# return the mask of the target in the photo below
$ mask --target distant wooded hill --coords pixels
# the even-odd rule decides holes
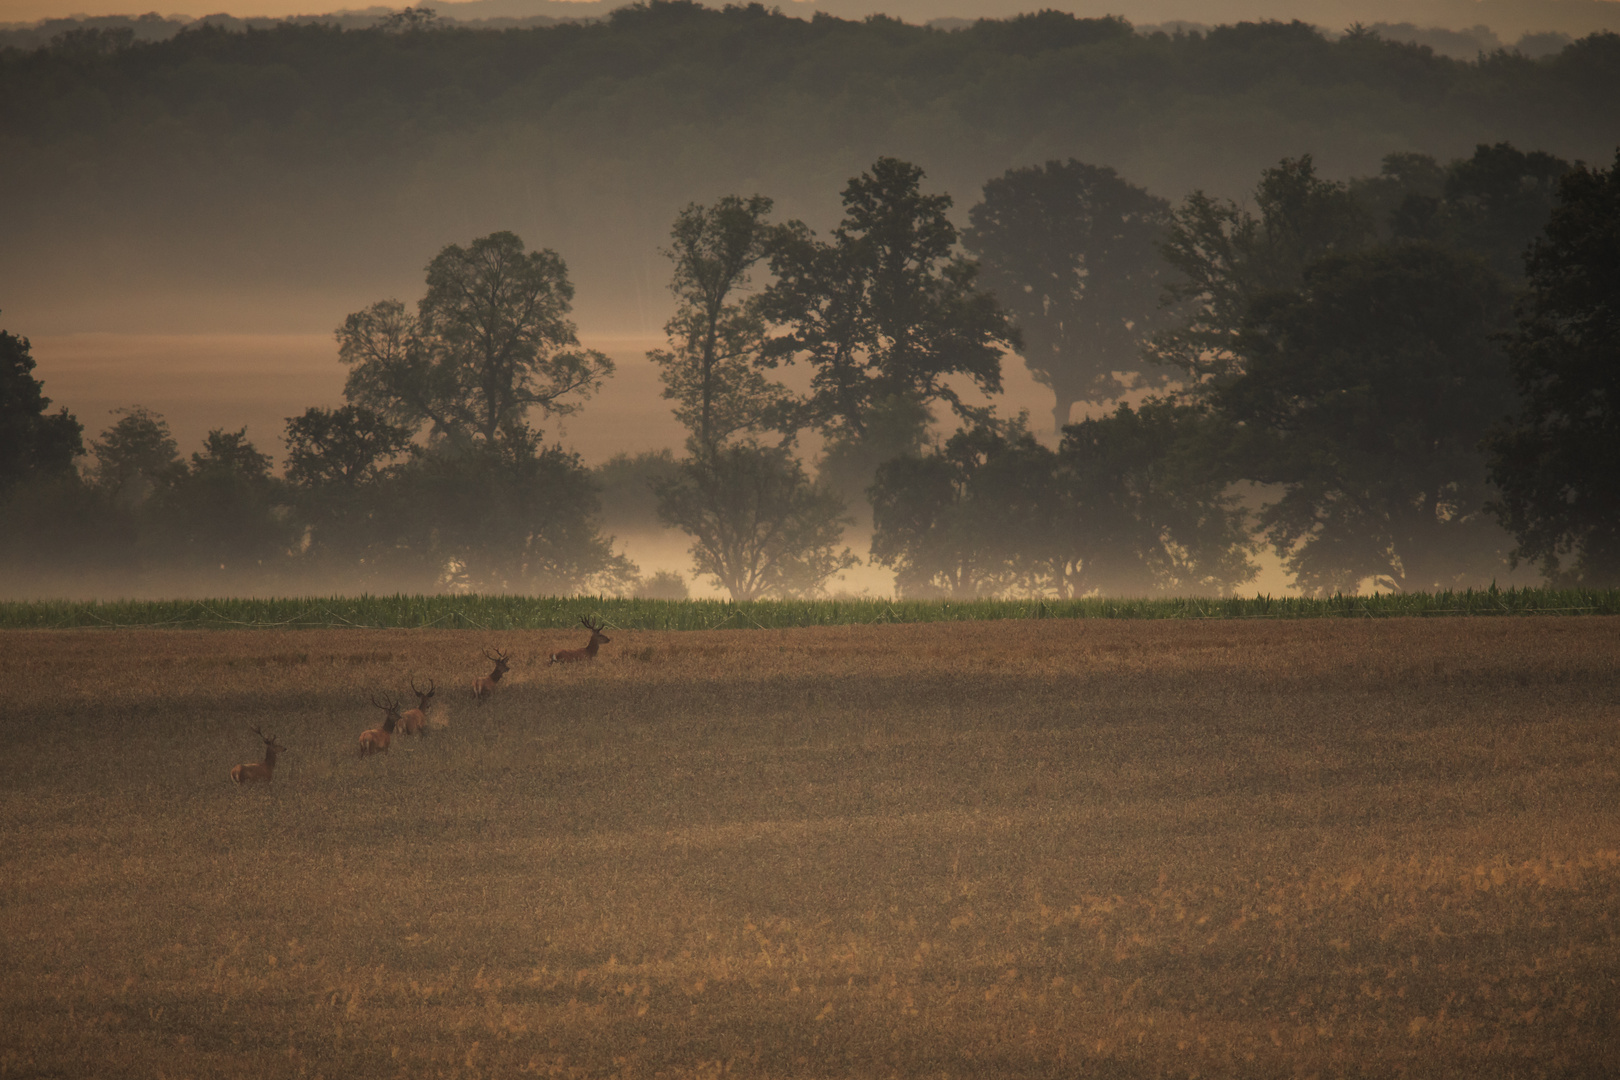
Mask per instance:
[[[657,253],[680,206],[734,192],[772,195],[781,214],[829,226],[844,182],[883,154],[909,159],[927,169],[931,189],[951,192],[963,218],[986,180],[1016,166],[1069,157],[1108,166],[1174,201],[1195,187],[1238,197],[1278,158],[1311,153],[1325,176],[1371,175],[1390,151],[1466,157],[1477,143],[1505,141],[1572,159],[1607,160],[1620,140],[1620,35],[1590,34],[1543,58],[1503,52],[1464,62],[1365,32],[1332,40],[1305,23],[1238,24],[1195,33],[1136,33],[1128,22],[1048,12],[945,31],[886,19],[793,18],[756,5],[719,10],[662,2],[618,9],[602,21],[511,29],[389,29],[294,23],[241,31],[200,25],[157,42],[98,31],[69,34],[46,48],[0,50],[0,228],[9,240],[0,268],[0,302],[42,334],[52,325],[83,327],[86,309],[124,321],[175,294],[197,311],[232,296],[301,304],[316,296],[339,312],[418,276],[426,252],[502,228],[562,253],[575,276],[581,322],[655,329],[664,316],[667,267]]]

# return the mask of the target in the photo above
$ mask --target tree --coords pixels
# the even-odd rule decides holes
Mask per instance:
[[[1072,160],[1012,170],[984,185],[984,200],[970,211],[971,228],[962,236],[965,249],[980,260],[986,285],[1014,317],[1023,342],[1022,357],[1036,379],[1055,394],[1054,431],[1067,425],[1074,403],[1118,399],[1131,386],[1163,383],[1163,373],[1137,373],[1139,348],[1165,316],[1159,299],[1168,267],[1158,249],[1170,219],[1169,204],[1120,178],[1113,170]],[[1136,373],[1128,382],[1119,376]]]
[[[256,450],[243,429],[232,432],[217,428],[208,433],[202,450],[192,454],[189,464],[171,472],[142,509],[142,542],[148,562],[195,571],[229,573],[237,587],[263,583],[270,579],[287,553],[292,535],[284,514],[285,499],[280,482],[270,473],[271,457]]]
[[[285,439],[287,445],[286,478],[293,485],[308,489],[331,488],[353,489],[378,479],[387,463],[407,451],[411,445],[409,428],[390,424],[374,411],[360,406],[347,405],[333,410],[311,407],[301,416],[288,418]]]
[[[1357,250],[1371,237],[1372,225],[1347,186],[1318,179],[1310,154],[1285,160],[1263,174],[1254,196],[1261,215],[1257,218],[1234,202],[1216,200],[1197,190],[1174,212],[1163,254],[1180,276],[1167,285],[1166,296],[1187,311],[1179,325],[1156,336],[1147,352],[1151,360],[1179,369],[1200,385],[1241,373],[1241,360],[1235,348],[1254,301],[1263,294],[1299,288],[1306,268],[1327,255]]]
[[[811,482],[789,449],[763,447],[751,436],[772,427],[796,430],[788,391],[765,377],[759,364],[765,329],[760,303],[736,299],[749,285],[750,271],[768,251],[777,231],[766,223],[771,201],[757,196],[747,200],[727,196],[710,208],[692,204],[680,213],[672,230],[673,291],[678,309],[666,326],[672,348],[648,353],[661,368],[666,398],[676,402],[674,414],[688,430],[688,456],[670,476],[652,478],[659,519],[686,532],[695,540],[691,550],[699,573],[711,575],[737,599],[820,590],[831,576],[854,563],[848,551],[834,551],[845,523],[843,502],[824,488]]]
[[[760,431],[786,421],[789,394],[784,387],[765,378],[757,364],[765,327],[756,304],[741,302],[735,296],[748,288],[751,268],[763,258],[774,231],[766,220],[772,201],[757,195],[747,200],[729,195],[710,207],[692,204],[680,212],[671,232],[672,247],[665,252],[675,265],[670,287],[677,300],[677,311],[664,326],[672,348],[651,350],[647,357],[660,367],[665,398],[676,402],[675,417],[690,431],[689,450],[699,457],[708,456],[738,433]]]
[[[461,453],[417,453],[389,483],[394,513],[387,521],[398,530],[384,567],[391,573],[412,576],[421,588],[566,595],[588,590],[617,591],[633,581],[637,568],[613,549],[594,524],[600,506],[591,476],[574,453],[542,445],[534,432],[520,429],[493,443],[479,442]]]
[[[1496,340],[1508,308],[1507,285],[1477,257],[1428,244],[1402,243],[1327,257],[1306,270],[1301,288],[1259,297],[1233,346],[1240,373],[1216,384],[1209,398],[1219,415],[1234,426],[1229,455],[1240,475],[1259,483],[1281,485],[1282,496],[1261,510],[1259,523],[1303,589],[1352,591],[1366,577],[1380,588],[1406,590],[1450,587],[1472,574],[1488,578],[1501,563],[1504,536],[1484,513],[1485,464],[1478,446],[1492,423],[1512,402],[1506,364]]]
[[[1129,595],[1160,593],[1226,594],[1255,577],[1258,567],[1248,558],[1253,546],[1248,530],[1248,514],[1229,492],[1231,477],[1219,450],[1224,424],[1205,405],[1150,398],[1134,410],[1122,403],[1113,414],[1066,427],[1057,455],[1064,498],[1074,509],[1076,554],[1070,570],[1073,593],[1100,591]]]
[[[508,439],[521,441],[528,416],[536,408],[546,415],[565,415],[578,408],[578,398],[589,397],[614,370],[611,361],[600,352],[581,348],[569,315],[573,291],[563,259],[551,250],[527,252],[521,240],[511,232],[499,232],[474,240],[469,247],[447,246],[427,266],[427,290],[413,316],[398,300],[382,301],[349,316],[337,331],[340,359],[351,368],[344,392],[350,403],[369,407],[390,421],[414,429],[431,424],[430,435],[462,447]]]
[[[1612,587],[1620,584],[1620,483],[1612,464],[1620,444],[1620,154],[1608,171],[1579,164],[1561,179],[1556,202],[1543,237],[1534,242],[1526,258],[1527,286],[1507,348],[1519,401],[1518,416],[1494,432],[1489,441],[1491,480],[1500,492],[1491,509],[1518,541],[1512,558],[1537,563],[1548,579],[1569,584]]]
[[[119,419],[93,442],[92,448],[96,463],[94,474],[97,486],[116,505],[130,509],[139,507],[161,486],[173,480],[177,471],[183,472],[184,465],[165,419],[159,414],[140,406],[112,410]]]
[[[777,280],[761,295],[760,312],[781,331],[766,342],[762,359],[767,365],[804,360],[814,368],[803,417],[835,444],[862,445],[870,434],[873,416],[926,418],[930,403],[944,400],[962,417],[981,415],[962,400],[951,379],[965,380],[987,395],[1001,391],[1000,354],[1020,344],[1009,317],[991,294],[978,288],[976,264],[953,252],[958,234],[946,215],[952,201],[948,195],[923,195],[921,168],[892,158],[880,158],[868,172],[850,180],[843,192],[844,217],[828,244],[817,240],[801,222],[783,227],[770,246],[769,260]],[[918,447],[927,428],[913,426],[911,436]]]
[[[309,408],[301,416],[288,418],[285,439],[288,451],[285,474],[299,524],[303,530],[301,558],[308,564],[343,563],[351,575],[363,563],[375,570],[380,556],[386,561],[411,508],[400,504],[397,460],[412,447],[409,429],[389,423],[371,409],[349,405],[337,409]]]
[[[83,589],[90,569],[100,569],[108,552],[108,525],[102,502],[83,483],[74,465],[84,453],[81,424],[64,408],[48,414],[50,399],[43,394],[43,382],[32,376],[35,365],[29,340],[0,330],[0,589],[11,595],[62,595]]]
[[[768,596],[785,596],[818,592],[832,576],[859,562],[847,549],[837,549],[846,523],[842,500],[826,489],[812,483],[788,448],[746,443],[721,447],[710,455],[687,459],[674,479],[655,482],[660,518],[695,538],[692,553],[698,573],[710,575],[738,601]]]
[[[1499,274],[1516,281],[1523,274],[1525,250],[1545,226],[1557,195],[1559,179],[1570,169],[1568,163],[1545,151],[1522,152],[1505,142],[1492,145],[1480,144],[1471,158],[1453,162],[1447,174],[1443,199],[1444,231],[1454,244],[1482,255]]]
[[[1101,590],[1128,595],[1174,592],[1225,592],[1255,576],[1243,511],[1227,493],[1228,480],[1208,448],[1211,417],[1206,407],[1151,399],[1136,410],[1122,403],[1112,415],[1067,426],[1058,451],[1047,450],[1016,425],[1004,431],[985,426],[956,434],[936,454],[895,460],[880,467],[873,491],[875,512],[874,559],[895,569],[897,587],[906,596],[968,597],[997,594],[1075,596]]]
[[[75,459],[84,454],[81,424],[63,407],[54,416],[46,413],[51,400],[43,395],[43,382],[31,376],[36,365],[29,340],[0,330],[0,495],[19,483],[36,478],[60,477],[73,472]]]
[[[935,453],[898,457],[879,466],[871,491],[874,510],[873,561],[895,570],[897,591],[903,596],[963,599],[1008,593],[1068,595],[1066,573],[1072,531],[1056,475],[1056,456],[1018,426],[1006,431],[985,423],[956,433]]]

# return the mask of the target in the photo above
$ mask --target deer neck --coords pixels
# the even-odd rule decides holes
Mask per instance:
[[[276,750],[274,746],[266,744],[263,763],[264,767],[267,771],[273,770],[276,762]]]

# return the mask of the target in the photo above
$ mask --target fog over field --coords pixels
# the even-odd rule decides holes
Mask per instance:
[[[379,10],[269,25],[245,9],[200,26],[173,19],[42,22],[43,8],[0,31],[0,147],[8,189],[0,204],[0,328],[28,339],[44,394],[82,423],[86,449],[132,407],[164,424],[184,465],[210,432],[239,432],[279,475],[288,467],[289,418],[346,404],[336,329],[392,300],[413,311],[442,256],[501,235],[558,261],[556,295],[582,342],[617,369],[568,389],[557,410],[524,407],[506,418],[584,467],[710,438],[674,415],[647,354],[692,297],[672,294],[671,230],[685,212],[761,195],[760,229],[800,222],[803,253],[851,243],[852,184],[897,161],[912,205],[951,241],[912,262],[942,285],[968,252],[987,260],[980,284],[1003,305],[1003,322],[950,330],[975,344],[904,392],[912,412],[892,413],[895,372],[867,379],[859,408],[812,379],[812,354],[757,356],[803,407],[793,420],[764,406],[711,444],[778,429],[789,438],[793,468],[815,477],[825,446],[844,446],[827,480],[853,512],[853,557],[872,552],[870,488],[882,463],[943,446],[954,431],[1028,415],[1029,446],[1056,452],[1060,424],[1098,421],[1179,386],[1188,409],[1161,419],[1184,428],[1199,407],[1184,380],[1201,363],[1158,300],[1187,285],[1185,259],[1141,271],[1100,270],[1098,282],[1139,281],[1150,307],[1112,316],[1118,343],[1097,328],[1058,348],[1016,306],[1023,286],[990,249],[991,186],[1065,162],[1139,194],[1161,245],[1183,228],[1185,257],[1204,258],[1191,231],[1199,205],[1278,228],[1265,186],[1295,176],[1347,216],[1299,252],[1268,255],[1289,278],[1254,278],[1256,291],[1295,282],[1317,258],[1414,239],[1490,260],[1489,327],[1439,328],[1437,340],[1489,340],[1510,318],[1525,247],[1548,216],[1558,176],[1577,162],[1604,164],[1620,141],[1620,37],[1603,29],[1619,5],[1600,0],[1543,3],[1215,5],[1138,4],[1113,17],[1081,7],[1020,18],[998,7],[894,6],[886,19],[854,6],[707,9],[687,1],[623,7],[485,1],[445,7],[447,19]],[[1042,570],[968,575],[937,590],[1166,589],[1433,587],[1508,581],[1511,537],[1497,529],[1449,566],[1390,555],[1408,540],[1375,539],[1357,564],[1299,574],[1294,526],[1270,518],[1265,553],[1229,525],[1238,506],[1261,512],[1290,480],[1233,460],[1237,488],[1179,474],[1152,483],[1204,485],[1196,513],[1175,492],[1185,536],[1163,519],[1128,544],[1155,548],[1132,569],[1089,578],[1068,556]],[[1486,495],[1479,439],[1511,406],[1499,356],[1454,440],[1473,471],[1463,498],[1453,476],[1424,482],[1430,525],[1478,519]],[[375,386],[346,400],[439,439],[455,425]],[[736,279],[732,305],[786,283],[781,244]],[[818,583],[883,592],[914,550],[875,568],[811,574]],[[778,291],[770,318],[780,351],[815,312]],[[1040,350],[1095,355],[1083,380],[1043,368]],[[869,411],[900,427],[879,438],[866,431]],[[145,559],[173,545],[144,539]]]

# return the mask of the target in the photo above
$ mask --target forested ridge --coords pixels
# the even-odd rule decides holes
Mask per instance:
[[[0,224],[30,256],[5,260],[0,286],[13,302],[60,294],[66,281],[140,289],[203,283],[210,289],[310,288],[404,278],[425,249],[501,227],[563,252],[581,282],[580,315],[595,322],[627,310],[626,281],[641,274],[648,296],[657,291],[656,247],[675,209],[731,191],[768,193],[786,213],[825,225],[836,211],[828,193],[879,155],[914,160],[961,202],[1004,169],[1066,156],[1106,164],[1170,199],[1196,188],[1238,196],[1258,170],[1285,156],[1312,153],[1326,175],[1369,174],[1393,150],[1461,157],[1482,141],[1535,146],[1569,159],[1606,160],[1620,129],[1620,35],[1595,34],[1539,60],[1504,51],[1465,63],[1363,33],[1331,41],[1304,23],[1237,24],[1194,35],[1137,34],[1127,22],[1049,12],[944,31],[887,20],[795,19],[753,5],[716,10],[680,1],[624,7],[600,22],[495,31],[442,26],[360,30],[289,24],[237,33],[203,25],[151,44],[80,33],[41,49],[0,51],[0,155],[7,175]]]

